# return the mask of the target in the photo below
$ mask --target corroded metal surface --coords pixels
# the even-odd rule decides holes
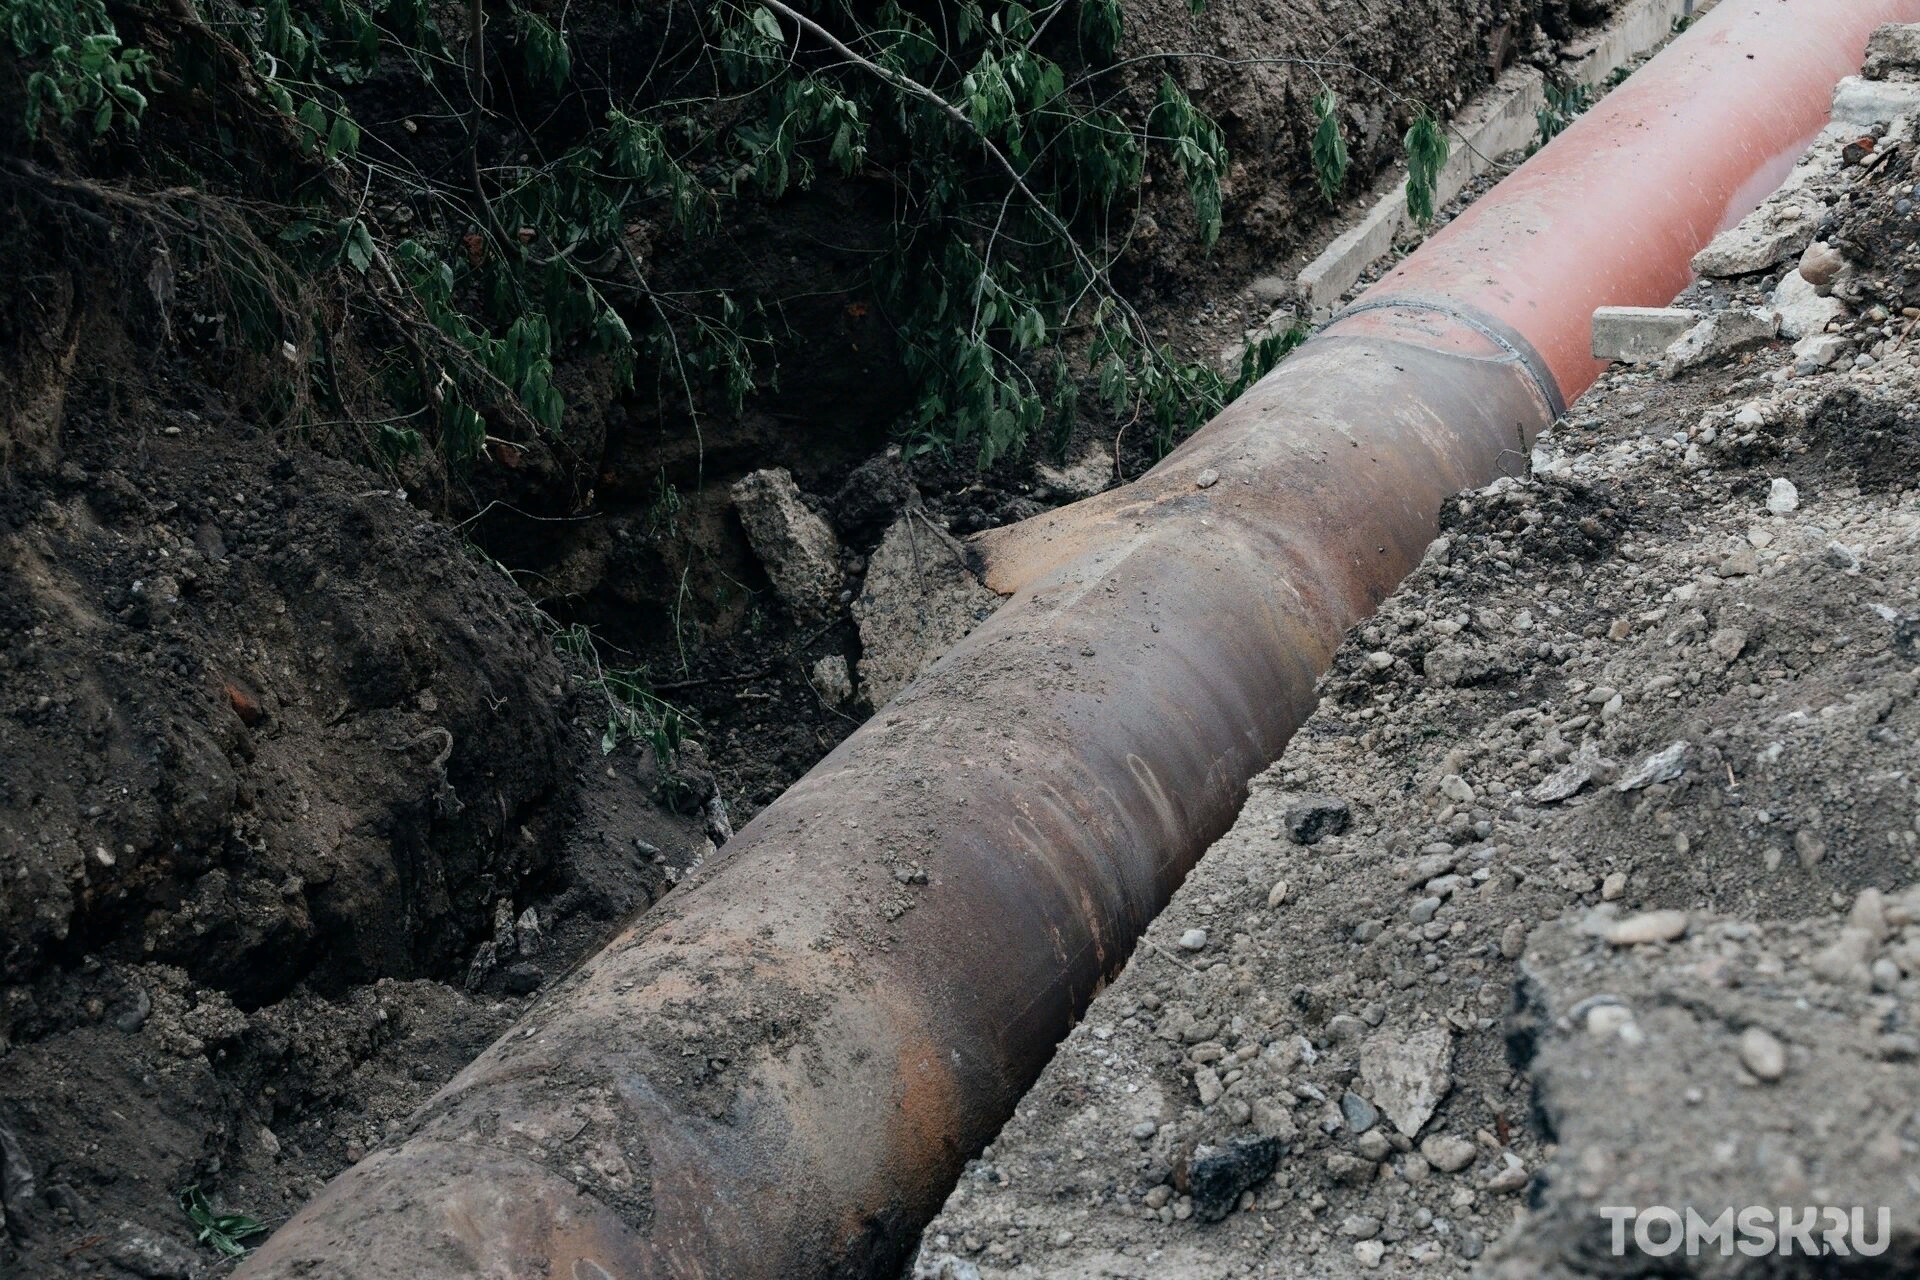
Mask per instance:
[[[1593,375],[1583,336],[1595,302],[1665,302],[1691,255],[1759,162],[1818,125],[1828,86],[1858,54],[1873,20],[1920,9],[1920,1],[1766,0],[1768,39],[1813,49],[1816,66],[1784,78],[1795,104],[1767,112],[1743,162],[1703,164],[1653,148],[1634,174],[1612,174],[1574,159],[1638,131],[1693,139],[1690,113],[1642,121],[1615,108],[1582,122],[1368,295],[1376,302],[1318,336],[1139,482],[983,538],[984,571],[1008,603],[742,831],[716,866],[624,932],[427,1104],[403,1141],[341,1176],[240,1269],[248,1277],[793,1277],[891,1274],[971,1153],[992,1136],[1065,1032],[1199,855],[1232,821],[1251,776],[1274,758],[1314,703],[1314,683],[1346,627],[1368,614],[1422,555],[1447,495],[1526,465],[1528,442]],[[1646,230],[1631,251],[1659,258],[1644,268],[1606,254],[1584,270],[1627,282],[1592,286],[1557,258],[1594,249],[1561,220],[1567,201],[1528,182],[1510,210],[1506,191],[1545,159],[1562,180],[1635,187],[1642,225],[1666,216],[1668,187],[1692,183],[1677,229]],[[1755,0],[1727,0],[1692,41],[1722,54],[1686,62],[1704,112],[1753,72],[1728,29]]]

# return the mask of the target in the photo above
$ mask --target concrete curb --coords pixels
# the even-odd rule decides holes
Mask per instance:
[[[1435,207],[1451,201],[1474,178],[1490,169],[1495,158],[1527,146],[1537,137],[1536,111],[1545,105],[1544,77],[1536,68],[1509,68],[1492,88],[1460,111],[1448,125],[1452,152],[1436,183]],[[1395,238],[1409,224],[1403,179],[1354,225],[1336,238],[1296,278],[1296,303],[1315,324],[1329,318],[1341,300],[1368,267],[1391,251]],[[1599,85],[1618,68],[1655,50],[1671,37],[1674,20],[1711,9],[1713,0],[1632,0],[1606,27],[1574,46],[1585,51],[1564,70],[1568,80],[1587,85]]]

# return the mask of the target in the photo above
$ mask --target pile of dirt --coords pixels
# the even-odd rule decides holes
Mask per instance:
[[[1691,367],[1615,369],[1538,444],[1530,474],[1458,496],[1421,568],[1341,647],[1317,710],[1162,916],[927,1232],[919,1276],[1343,1276],[1430,1268],[1516,1276],[1721,1273],[1719,1257],[1612,1257],[1600,1205],[1866,1204],[1892,1211],[1885,1274],[1904,1274],[1920,1254],[1920,1198],[1909,1175],[1920,1144],[1912,1067],[1920,1024],[1920,919],[1915,912],[1920,806],[1912,764],[1920,724],[1920,489],[1907,458],[1920,436],[1905,249],[1885,263],[1842,246],[1907,243],[1916,147],[1905,122],[1864,140],[1826,135],[1809,179],[1823,213],[1808,268],[1839,252],[1821,292],[1842,304],[1801,343],[1746,339]],[[1742,278],[1704,282],[1687,300],[1719,311],[1773,310],[1808,282],[1791,265],[1817,227]]]

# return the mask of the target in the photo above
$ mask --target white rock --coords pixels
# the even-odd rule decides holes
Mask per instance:
[[[1776,515],[1786,515],[1796,510],[1799,504],[1799,497],[1796,486],[1785,478],[1777,477],[1772,479],[1766,503],[1768,511]]]
[[[1606,929],[1604,936],[1609,943],[1620,946],[1670,942],[1678,939],[1688,931],[1689,921],[1687,913],[1679,910],[1665,909],[1643,913],[1614,922]]]
[[[1786,1073],[1786,1050],[1776,1037],[1761,1027],[1751,1025],[1740,1035],[1738,1049],[1741,1062],[1754,1077],[1765,1082],[1777,1081]]]
[[[1361,1078],[1367,1085],[1374,1105],[1407,1137],[1416,1136],[1452,1087],[1452,1035],[1445,1026],[1433,1026],[1403,1037],[1384,1033],[1370,1038],[1361,1049],[1359,1064]]]
[[[1781,333],[1787,338],[1796,340],[1824,332],[1828,324],[1844,315],[1845,307],[1838,299],[1820,296],[1813,285],[1796,270],[1785,274],[1774,290],[1769,305],[1779,319]]]

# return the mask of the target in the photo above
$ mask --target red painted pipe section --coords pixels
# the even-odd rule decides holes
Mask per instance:
[[[239,1269],[241,1277],[604,1280],[894,1275],[967,1158],[993,1136],[1064,1034],[1210,842],[1232,824],[1251,776],[1273,759],[1315,703],[1314,683],[1342,636],[1420,559],[1447,496],[1524,463],[1530,441],[1597,372],[1586,343],[1595,305],[1663,303],[1686,282],[1689,258],[1825,120],[1832,83],[1855,66],[1876,23],[1920,17],[1920,0],[1725,0],[1714,12],[1406,262],[1160,465],[1132,485],[981,538],[984,571],[1009,602],[742,831],[714,867],[629,927],[423,1107],[403,1139],[340,1176]]]
[[[1718,231],[1729,227],[1774,189],[1826,119],[1834,83],[1859,68],[1867,37],[1878,24],[1914,20],[1915,6],[1891,0],[1724,0],[1692,29],[1612,92],[1562,134],[1369,290],[1368,300],[1409,295],[1464,300],[1524,337],[1546,361],[1566,401],[1576,399],[1604,367],[1591,357],[1590,316],[1604,305],[1663,305],[1690,283],[1689,257]]]

